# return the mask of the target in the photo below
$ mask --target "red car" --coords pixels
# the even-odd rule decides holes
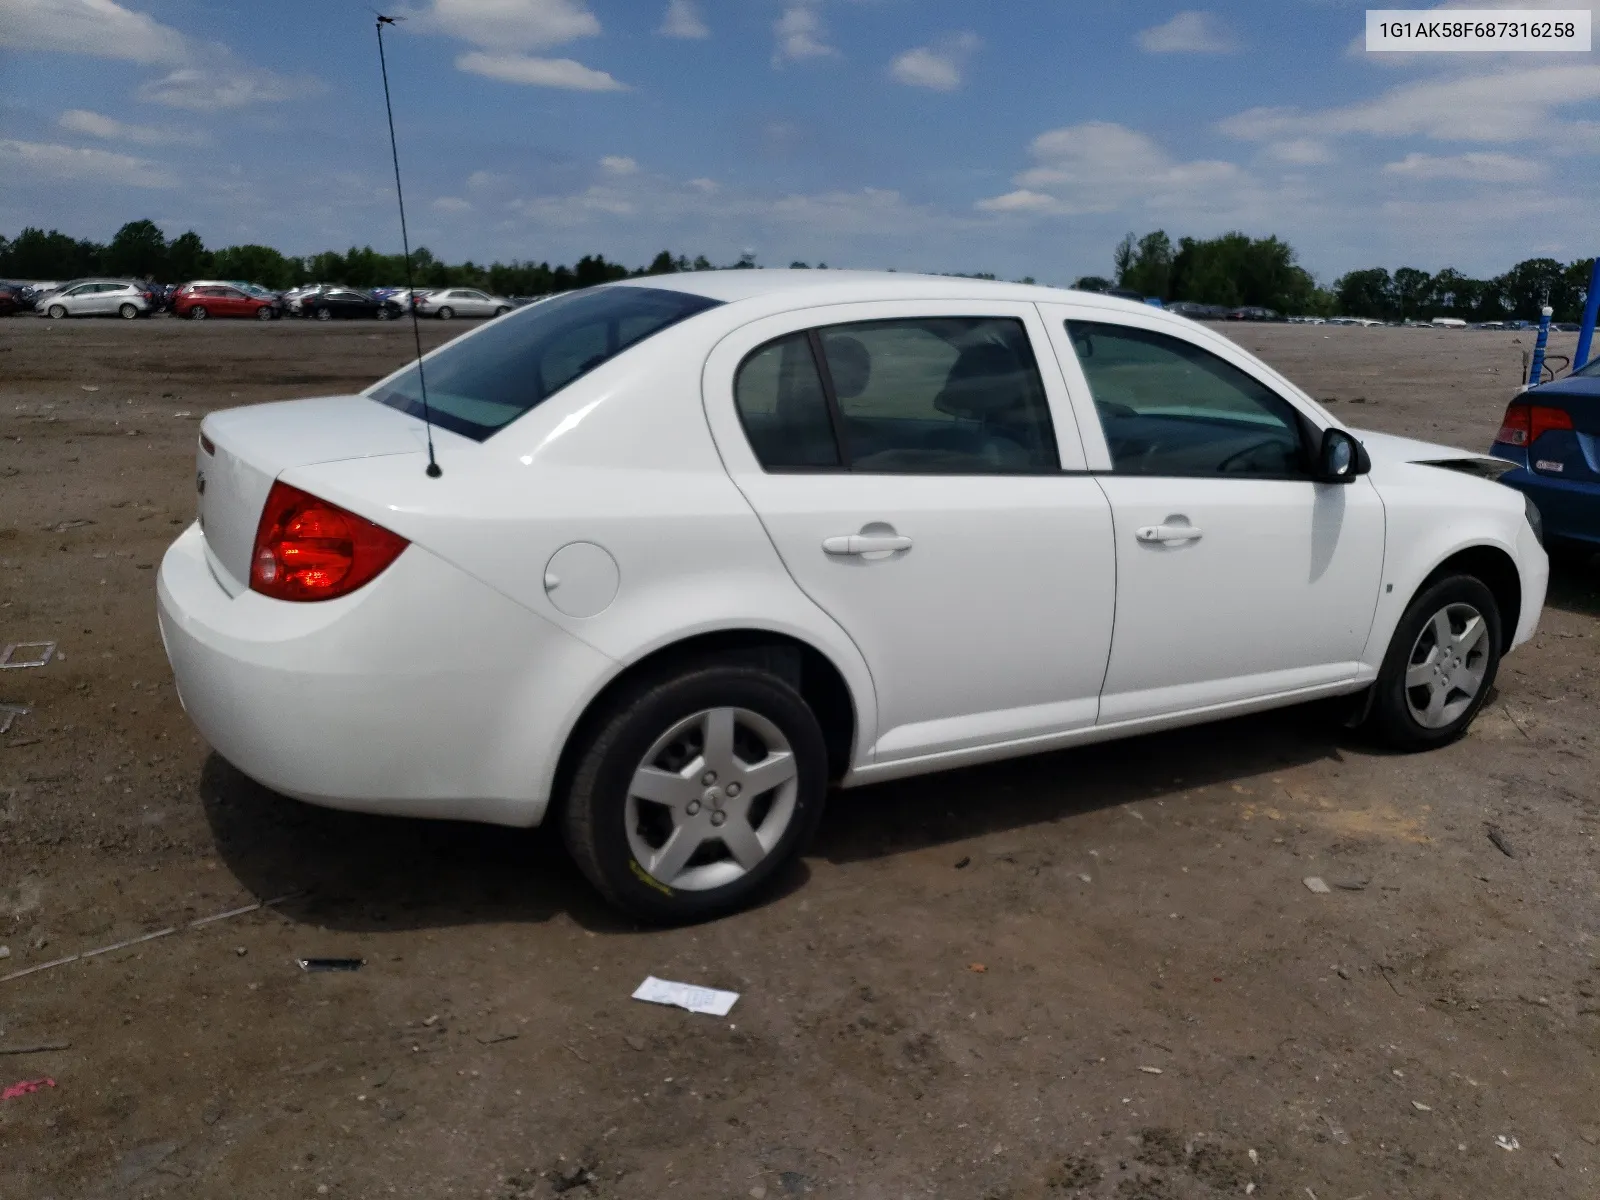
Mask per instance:
[[[251,317],[261,320],[272,320],[280,315],[278,303],[272,299],[252,296],[228,284],[195,282],[186,284],[179,288],[172,298],[172,310],[175,316],[199,320],[215,317]]]

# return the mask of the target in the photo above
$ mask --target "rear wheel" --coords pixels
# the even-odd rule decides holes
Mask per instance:
[[[387,307],[381,307],[376,310],[375,316],[377,320],[384,321],[390,320],[394,314]]]
[[[455,314],[453,308],[447,306],[439,308],[437,316],[441,320],[452,320]]]
[[[63,305],[56,304],[47,307],[47,315],[52,319],[61,319],[67,316],[67,311]]]
[[[319,307],[314,310],[315,319],[326,322],[333,318],[333,311],[327,307]]]
[[[122,318],[128,320],[136,319],[140,315],[140,311],[137,306],[131,303],[123,303],[118,310],[118,315]]]
[[[1480,709],[1496,677],[1502,641],[1501,617],[1492,592],[1476,577],[1456,575],[1434,581],[1413,600],[1398,625],[1376,684],[1369,722],[1375,734],[1399,750],[1426,750],[1459,738]]]
[[[203,305],[196,305],[190,309],[189,314],[190,319],[197,321],[202,321],[207,319],[209,315],[208,311]]]
[[[565,799],[564,830],[568,846],[581,870],[610,902],[641,919],[669,924],[710,918],[744,906],[805,846],[820,819],[827,785],[827,757],[821,729],[806,702],[785,681],[757,668],[717,663],[620,696],[594,727],[575,767]]]

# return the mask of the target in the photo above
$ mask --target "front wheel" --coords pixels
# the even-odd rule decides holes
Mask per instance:
[[[270,321],[276,319],[276,312],[272,307],[263,305],[257,309],[256,316],[259,321]]]
[[[387,321],[391,319],[394,314],[387,308],[378,308],[375,313],[376,319],[383,321]]]
[[[437,316],[441,320],[452,320],[455,314],[453,308],[447,306],[439,308]]]
[[[203,306],[197,305],[192,308],[188,314],[191,320],[198,321],[202,321],[208,319],[209,314],[207,309]]]
[[[1414,599],[1399,622],[1376,683],[1369,723],[1375,734],[1395,748],[1407,751],[1425,750],[1446,744],[1462,735],[1483,704],[1495,680],[1502,646],[1502,622],[1494,596],[1478,578],[1458,574],[1435,581]]]
[[[717,663],[623,695],[599,720],[577,761],[565,799],[564,830],[568,847],[581,870],[610,902],[638,918],[660,924],[708,919],[742,907],[761,891],[810,838],[822,813],[827,783],[827,754],[818,721],[801,696],[783,680],[756,668]]]
[[[140,315],[140,311],[137,306],[131,303],[123,303],[118,310],[118,315],[125,320],[134,320]]]
[[[58,304],[47,307],[47,315],[52,319],[61,319],[67,316],[67,311],[64,306]]]
[[[499,306],[495,308],[493,316],[497,318],[502,316],[511,311],[509,307],[505,306]]]

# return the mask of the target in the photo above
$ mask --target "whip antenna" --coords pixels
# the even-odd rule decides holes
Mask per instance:
[[[416,299],[404,204],[383,37],[384,25],[393,25],[404,18],[387,16],[374,12],[376,19],[376,29],[398,204],[405,264],[408,301],[412,321],[416,355],[416,362],[427,441],[428,463],[425,473],[431,478],[438,478],[443,473],[436,460],[431,425],[431,412],[428,399],[424,370],[419,318],[416,307]]]

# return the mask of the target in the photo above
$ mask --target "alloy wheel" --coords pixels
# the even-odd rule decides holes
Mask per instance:
[[[638,865],[656,881],[675,889],[698,891],[725,886],[755,869],[780,842],[794,815],[798,793],[798,770],[794,752],[777,725],[745,707],[719,707],[699,711],[677,722],[656,740],[633,773],[628,790],[625,815],[627,840]]]
[[[1404,678],[1406,702],[1412,718],[1424,728],[1437,729],[1450,725],[1472,706],[1484,686],[1489,662],[1489,627],[1482,614],[1471,604],[1457,602],[1440,609],[1423,627],[1412,648]]]

